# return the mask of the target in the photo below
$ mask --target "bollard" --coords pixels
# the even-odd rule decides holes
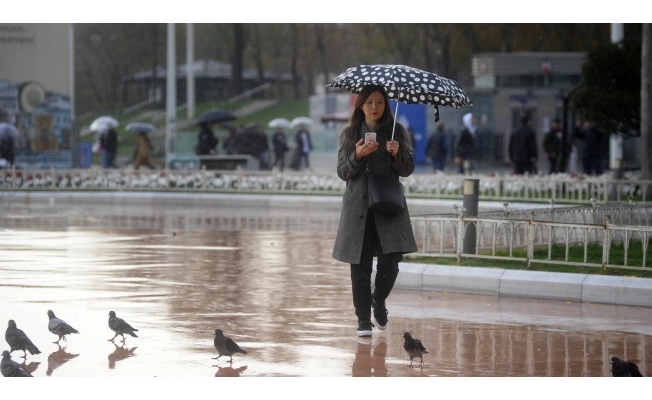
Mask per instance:
[[[479,179],[465,179],[463,189],[463,206],[464,210],[463,217],[477,217],[478,213],[479,191]],[[476,222],[469,222],[471,223],[466,223],[465,230],[462,252],[464,254],[475,254],[476,250]]]
[[[616,202],[620,202],[619,181],[623,179],[623,174],[622,159],[614,159],[610,161],[610,166],[614,171],[613,177],[616,182],[612,184],[610,196],[610,200]]]
[[[463,171],[465,175],[469,175],[471,172],[471,164],[469,160],[464,160],[463,163]]]

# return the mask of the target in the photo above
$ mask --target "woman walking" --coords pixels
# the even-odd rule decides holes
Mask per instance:
[[[346,184],[339,226],[332,256],[336,259],[349,264],[352,284],[353,303],[358,321],[357,336],[371,336],[373,326],[371,319],[372,307],[377,328],[383,330],[387,327],[388,313],[385,302],[393,287],[399,271],[399,263],[403,258],[403,254],[418,251],[407,207],[397,215],[391,215],[369,209],[367,173],[379,174],[385,179],[398,179],[412,174],[414,170],[413,150],[410,136],[400,124],[395,123],[389,107],[389,98],[381,86],[365,86],[358,96],[349,122],[339,134],[339,144],[337,174]],[[373,294],[371,288],[373,256],[377,256],[377,269]],[[376,132],[376,142],[365,142],[365,132]],[[394,140],[390,139],[395,124]]]

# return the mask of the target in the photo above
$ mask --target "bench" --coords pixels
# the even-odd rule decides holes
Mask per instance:
[[[239,154],[237,155],[222,155],[198,156],[199,166],[200,169],[215,170],[234,170],[238,169],[253,170],[259,170],[259,161],[251,155],[243,154]]]

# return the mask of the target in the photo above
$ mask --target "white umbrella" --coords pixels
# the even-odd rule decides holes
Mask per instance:
[[[119,121],[111,116],[102,116],[95,119],[90,125],[89,129],[97,132],[113,128],[117,128],[119,125]]]
[[[20,131],[13,125],[9,123],[3,122],[1,123],[0,124],[0,138],[6,134],[9,134],[14,140],[18,140],[20,137]]]
[[[313,123],[312,119],[308,117],[302,116],[298,117],[297,117],[292,120],[291,125],[292,128],[296,128],[300,126],[311,126]]]
[[[291,122],[288,120],[284,118],[275,118],[268,123],[268,127],[271,128],[276,128],[287,129],[291,128]]]

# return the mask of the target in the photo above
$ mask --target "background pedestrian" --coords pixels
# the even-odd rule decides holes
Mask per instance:
[[[463,116],[463,123],[464,127],[459,136],[455,151],[455,163],[459,168],[459,173],[470,173],[473,167],[472,161],[475,156],[475,136],[476,127],[474,123],[475,119],[472,113],[468,113]]]
[[[443,172],[445,168],[446,159],[448,155],[449,148],[448,135],[445,130],[445,126],[443,123],[439,123],[434,133],[430,137],[426,146],[426,153],[431,160],[434,172],[440,171]]]
[[[520,175],[525,173],[536,174],[536,164],[538,157],[538,153],[536,135],[530,124],[530,115],[527,113],[521,113],[520,120],[521,125],[513,132],[510,138],[508,149],[510,159],[514,167],[514,173]]]

